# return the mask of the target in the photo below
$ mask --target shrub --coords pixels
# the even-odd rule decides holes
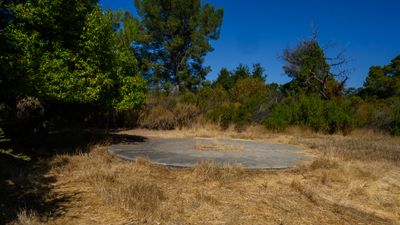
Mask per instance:
[[[220,106],[229,102],[229,94],[225,89],[220,86],[218,86],[214,88],[209,87],[205,87],[200,89],[197,96],[197,100],[199,108],[202,112],[207,112],[210,110],[214,109],[219,106]]]
[[[293,123],[293,112],[291,109],[290,105],[282,104],[278,104],[274,109],[271,115],[265,119],[263,123],[267,128],[275,130],[281,132],[287,129],[289,125]]]
[[[200,115],[200,111],[194,102],[196,102],[196,96],[192,93],[187,92],[179,94],[174,93],[168,96],[161,93],[152,93],[147,100],[146,108],[142,110],[139,124],[143,127],[150,129],[171,129],[187,127],[191,126],[194,121],[196,121],[196,117]]]
[[[360,127],[371,126],[372,120],[373,122],[374,112],[374,105],[370,104],[359,97],[349,97],[350,105],[353,106],[356,119],[356,126]]]
[[[263,108],[268,100],[268,91],[267,87],[262,79],[258,78],[250,77],[238,80],[232,90],[232,98],[234,102],[240,104],[234,120],[237,126],[246,125],[253,122],[258,122],[261,120],[257,118],[257,114],[261,108]]]
[[[336,133],[340,131],[344,134],[346,134],[353,130],[357,123],[356,117],[355,114],[351,108],[351,104],[347,101],[333,100],[328,102],[327,101],[325,110],[326,112],[326,119],[328,127],[328,132],[332,134],[332,133]]]
[[[226,129],[230,126],[229,125],[233,123],[236,116],[237,111],[237,107],[233,104],[223,104],[225,105],[217,106],[208,112],[206,117],[209,120],[220,125],[222,129]]]
[[[305,126],[311,128],[316,131],[323,131],[327,129],[328,125],[326,119],[324,116],[325,111],[324,106],[324,101],[320,97],[315,95],[307,96],[304,95],[299,97],[299,110],[294,112],[294,114],[298,113],[297,117],[295,117],[295,125]]]
[[[290,98],[282,102],[275,106],[270,116],[266,117],[263,123],[267,128],[276,130],[277,131],[284,131],[288,126],[293,125],[301,126],[313,129],[315,131],[319,131],[331,133],[343,132],[345,134],[351,131],[356,126],[356,121],[354,113],[351,107],[351,103],[350,102],[338,99],[336,100],[324,101],[317,96],[300,96],[298,99]]]
[[[178,103],[175,107],[173,111],[175,123],[176,127],[177,125],[181,130],[183,127],[187,127],[191,126],[195,119],[199,114],[199,110],[198,109],[195,105],[191,104]]]
[[[365,101],[362,106],[357,108],[357,121],[360,126],[367,126],[371,128],[382,130],[392,134],[393,135],[400,135],[399,130],[400,132],[399,126],[400,127],[399,123],[400,119],[399,113],[400,107],[400,99],[396,98],[390,98],[384,100],[376,99]],[[362,112],[368,116],[366,116],[360,113],[360,108],[368,112]],[[366,117],[367,119],[362,118]]]
[[[155,107],[149,110],[148,113],[146,110],[142,115],[140,121],[140,125],[143,127],[150,129],[166,129],[164,130],[174,129],[176,125],[174,115],[171,111],[162,106],[155,106]]]
[[[259,104],[268,97],[268,92],[267,88],[265,84],[261,79],[249,77],[250,78],[239,79],[233,88],[232,93],[234,101],[239,103],[243,105],[244,104],[255,105]]]
[[[390,125],[389,130],[392,135],[400,135],[400,108],[398,105],[393,111],[393,120]]]

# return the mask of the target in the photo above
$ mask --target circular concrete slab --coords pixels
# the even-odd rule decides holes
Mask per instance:
[[[218,164],[240,164],[247,168],[285,168],[293,166],[297,164],[302,160],[309,158],[300,152],[304,149],[300,147],[256,141],[232,139],[217,139],[195,138],[164,138],[152,137],[143,140],[142,142],[131,144],[120,144],[112,145],[108,148],[109,152],[116,155],[121,158],[128,160],[133,160],[139,157],[145,157],[150,159],[153,163],[163,165],[181,167],[191,167],[203,161],[212,161]]]

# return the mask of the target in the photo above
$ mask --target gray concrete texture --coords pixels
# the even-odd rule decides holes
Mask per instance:
[[[302,153],[303,148],[299,147],[281,144],[276,144],[259,141],[242,140],[234,139],[217,139],[195,138],[170,138],[148,137],[141,142],[118,144],[109,146],[109,152],[121,158],[128,160],[134,160],[139,157],[147,158],[155,164],[177,167],[192,167],[203,161],[212,161],[218,165],[228,164],[235,165],[239,164],[247,168],[253,169],[258,168],[264,169],[269,168],[281,169],[291,167],[296,165],[301,161],[309,158]]]

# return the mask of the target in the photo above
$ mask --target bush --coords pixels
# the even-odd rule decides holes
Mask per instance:
[[[197,100],[199,108],[202,112],[207,112],[214,109],[219,106],[226,104],[229,102],[229,94],[225,89],[220,86],[218,86],[214,88],[209,87],[205,87],[200,89],[197,96]]]
[[[311,128],[316,131],[324,131],[328,129],[327,121],[324,115],[325,113],[324,102],[319,96],[315,95],[307,96],[304,95],[299,97],[299,107],[300,105],[298,112],[294,111],[294,114],[299,113],[295,118],[295,125],[305,126]]]
[[[234,101],[239,103],[243,105],[245,104],[250,105],[260,105],[268,96],[268,90],[265,84],[261,79],[249,77],[250,78],[239,79],[233,88],[232,93],[232,97]]]
[[[174,115],[171,111],[162,106],[156,106],[149,111],[144,113],[141,118],[140,121],[140,125],[145,128],[152,129],[160,129],[167,130],[174,129],[176,125]]]
[[[352,130],[356,125],[356,120],[350,102],[339,99],[327,101],[324,101],[317,96],[301,96],[297,99],[289,98],[275,106],[270,116],[266,117],[263,123],[267,128],[279,131],[284,131],[288,126],[293,125],[305,127],[313,129],[315,131],[320,131],[330,133],[342,132],[346,134]]]
[[[328,127],[328,132],[332,134],[332,133],[336,133],[340,131],[344,134],[348,134],[351,130],[353,130],[357,123],[356,117],[355,114],[351,108],[351,105],[346,101],[341,102],[343,101],[337,100],[335,101],[330,101],[326,103],[325,112],[326,110],[326,119]]]
[[[162,93],[152,93],[147,100],[146,108],[142,110],[139,123],[142,127],[150,129],[173,129],[177,128],[190,127],[192,124],[200,114],[200,109],[192,102],[196,102],[196,96],[192,93],[172,94],[167,96]]]
[[[356,122],[356,126],[360,127],[371,126],[372,126],[372,122],[374,117],[374,104],[371,104],[363,100],[362,98],[358,97],[349,97],[350,104],[353,106],[355,112]]]
[[[175,125],[181,129],[184,127],[190,127],[195,120],[195,119],[200,113],[198,109],[195,105],[191,104],[178,103],[175,107],[173,111],[174,117],[175,122],[174,120]]]
[[[363,127],[367,127],[387,132],[393,135],[400,135],[399,123],[400,119],[399,113],[400,109],[400,99],[395,97],[382,100],[383,99],[374,99],[357,104],[357,109],[356,114],[357,122],[358,126]]]
[[[393,135],[399,136],[400,134],[400,108],[398,105],[393,111],[393,120],[390,125],[389,128],[390,133]]]
[[[225,105],[217,106],[208,112],[206,118],[212,122],[216,123],[222,127],[220,128],[226,129],[230,126],[229,125],[233,123],[237,113],[237,106],[236,106],[232,104],[223,104]]]
[[[271,115],[264,120],[263,124],[268,128],[277,131],[281,132],[287,129],[290,124],[293,124],[294,112],[292,109],[293,105],[282,104],[278,104],[274,109]]]

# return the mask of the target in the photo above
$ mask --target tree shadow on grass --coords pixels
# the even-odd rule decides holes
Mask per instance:
[[[28,212],[33,212],[36,214],[44,217],[52,215],[56,215],[61,208],[60,203],[68,201],[69,196],[51,196],[51,190],[52,184],[56,182],[56,178],[53,176],[43,176],[50,169],[48,163],[38,162],[23,162],[8,158],[9,159],[2,158],[0,161],[1,176],[0,185],[0,224],[5,224],[16,219],[19,213],[25,210]]]
[[[17,219],[19,213],[24,210],[28,212],[32,212],[40,218],[54,217],[61,216],[64,210],[62,206],[69,202],[73,196],[56,196],[52,191],[52,187],[57,181],[57,177],[48,174],[51,169],[50,161],[55,155],[64,154],[72,155],[76,154],[87,153],[96,145],[105,145],[123,143],[138,143],[146,141],[146,137],[115,134],[99,129],[65,129],[45,135],[14,140],[13,148],[30,156],[32,160],[27,162],[15,159],[11,157],[0,154],[0,224],[5,224]]]

